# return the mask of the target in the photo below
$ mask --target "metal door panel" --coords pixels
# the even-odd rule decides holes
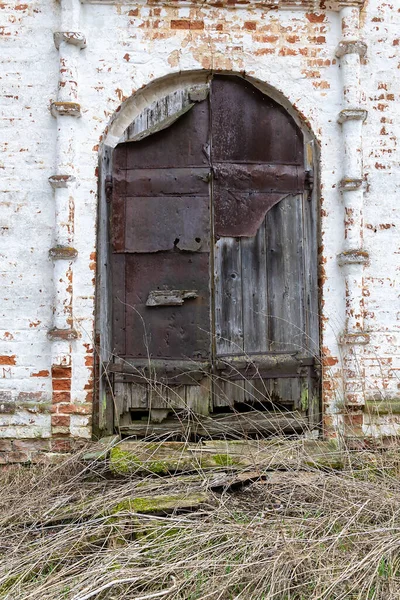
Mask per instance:
[[[292,118],[283,107],[263,94],[248,82],[238,77],[216,76],[213,80],[211,88],[211,99],[212,107],[211,116],[213,141],[212,146],[212,160],[218,162],[234,162],[275,163],[304,165],[302,133]]]
[[[209,103],[205,101],[195,105],[170,127],[154,134],[138,142],[128,143],[129,147],[126,165],[127,169],[140,168],[173,168],[189,166],[204,166],[209,164],[207,150],[209,135]]]
[[[176,195],[193,195],[197,196],[204,195],[209,196],[209,190],[210,168],[206,165],[204,168],[200,167],[162,168],[135,169],[125,170],[123,175],[125,183],[123,194],[128,197],[135,196],[148,197],[154,197]]]
[[[204,196],[196,196],[132,197],[126,199],[125,218],[125,243],[124,252],[140,253],[166,251],[175,249],[184,251],[199,252],[209,252],[210,246],[210,221],[209,198],[208,194]]]
[[[209,291],[209,257],[207,253],[158,252],[153,254],[126,254],[126,355],[141,358],[178,358],[190,360],[208,359],[210,352],[210,314]],[[151,291],[164,289],[177,290],[188,289],[197,291],[197,297],[186,301],[180,306],[165,306],[147,307],[146,302]]]

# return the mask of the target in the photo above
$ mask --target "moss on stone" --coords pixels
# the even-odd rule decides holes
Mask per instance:
[[[162,495],[150,497],[142,497],[126,498],[120,502],[111,509],[110,514],[114,515],[121,512],[131,512],[144,514],[169,512],[174,510],[194,508],[207,501],[207,495],[203,493],[192,493],[188,494]]]
[[[212,456],[216,464],[216,465],[225,467],[227,466],[231,466],[235,464],[233,459],[232,458],[229,454],[216,454]]]

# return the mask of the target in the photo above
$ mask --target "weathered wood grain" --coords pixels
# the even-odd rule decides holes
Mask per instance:
[[[271,351],[301,351],[304,347],[305,327],[303,294],[304,290],[303,243],[302,218],[302,195],[287,197],[269,211],[266,218],[266,230],[268,286],[269,339]]]
[[[257,232],[256,237],[241,238],[240,243],[241,259],[243,331],[243,348],[245,353],[250,352],[262,352],[267,350],[267,279],[266,260],[265,237],[265,220]]]
[[[121,432],[126,435],[135,435],[142,437],[149,435],[191,435],[209,438],[225,436],[239,438],[249,435],[258,435],[262,436],[269,435],[294,434],[306,430],[308,426],[307,418],[299,412],[260,412],[254,411],[243,413],[231,413],[223,414],[212,417],[205,417],[194,420],[175,419],[169,418],[160,423],[151,424],[146,421],[134,421],[128,426],[121,427]]]

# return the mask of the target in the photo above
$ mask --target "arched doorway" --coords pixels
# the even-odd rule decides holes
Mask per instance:
[[[279,430],[294,432],[316,423],[319,410],[319,383],[317,372],[319,327],[318,314],[316,205],[308,186],[304,134],[284,108],[240,77],[215,75],[206,90],[193,96],[183,110],[143,139],[132,130],[131,141],[119,144],[113,152],[111,209],[110,214],[112,320],[111,345],[113,359],[110,368],[116,423],[125,435],[178,434],[188,430],[197,435],[265,434]]]

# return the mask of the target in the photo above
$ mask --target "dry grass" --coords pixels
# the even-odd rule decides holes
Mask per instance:
[[[230,599],[259,600],[342,599],[400,599],[400,480],[398,476],[399,451],[393,449],[384,453],[348,454],[347,467],[340,471],[294,467],[287,471],[270,473],[239,490],[223,489],[215,492],[208,472],[162,477],[132,475],[121,479],[110,478],[106,464],[84,463],[79,454],[57,465],[15,469],[1,472],[0,504],[0,599],[42,600],[137,599],[166,598],[170,600]],[[183,495],[207,491],[208,499],[198,511],[163,515],[139,515],[124,500],[135,497],[152,497],[156,494],[168,495],[179,491]],[[268,465],[252,465],[264,474]]]

